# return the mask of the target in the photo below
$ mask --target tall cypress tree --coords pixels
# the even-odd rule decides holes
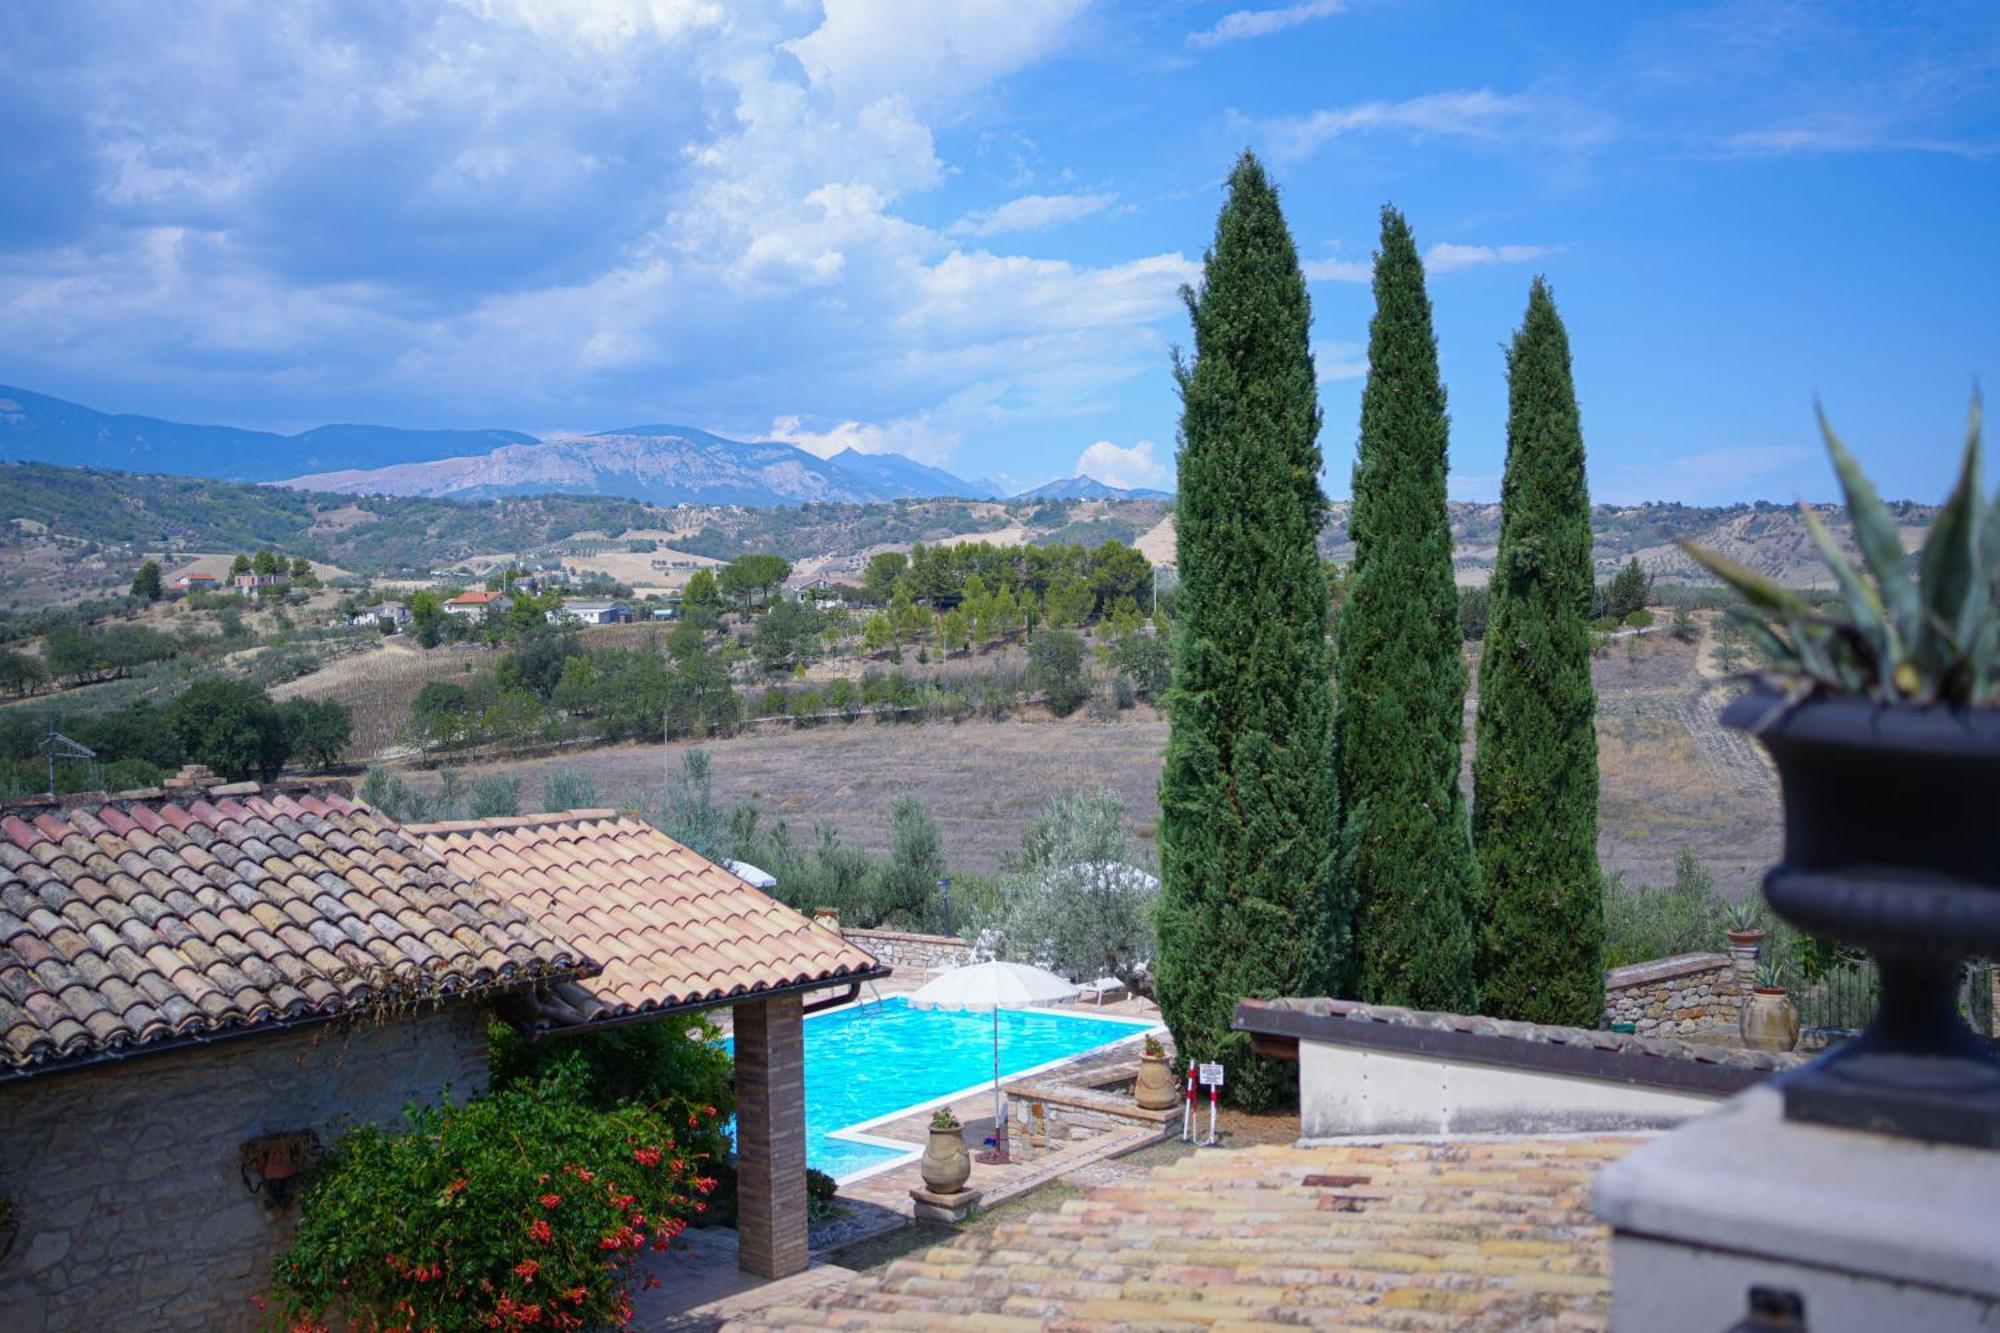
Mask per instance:
[[[1465,1013],[1475,1007],[1473,906],[1477,876],[1459,779],[1465,681],[1446,494],[1448,422],[1422,262],[1405,218],[1386,207],[1374,275],[1375,302],[1349,528],[1357,552],[1339,634],[1339,747],[1345,876],[1354,899],[1355,992],[1364,1000]]]
[[[1250,1056],[1247,1038],[1228,1030],[1234,1005],[1241,997],[1326,993],[1336,987],[1347,922],[1336,888],[1337,809],[1333,749],[1327,590],[1315,543],[1325,513],[1308,292],[1275,190],[1255,157],[1246,152],[1234,167],[1199,291],[1184,291],[1194,330],[1194,356],[1174,366],[1183,402],[1178,458],[1177,527],[1179,582],[1169,734],[1161,786],[1158,992],[1163,1013],[1182,1055],[1229,1061],[1231,1093],[1250,1106],[1263,1103],[1281,1086],[1281,1070]]]
[[[1487,633],[1481,660],[1473,826],[1483,894],[1478,969],[1484,1011],[1519,1020],[1595,1027],[1603,1009],[1601,884],[1597,856],[1598,773],[1588,627],[1594,584],[1585,454],[1565,329],[1545,282],[1534,280],[1525,318],[1507,355],[1509,382],[1508,444],[1502,495],[1502,522]]]

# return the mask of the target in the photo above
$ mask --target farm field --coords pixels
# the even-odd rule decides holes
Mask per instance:
[[[875,853],[886,849],[888,802],[906,790],[920,795],[939,824],[952,865],[991,873],[1016,845],[1027,820],[1051,791],[1109,786],[1127,802],[1129,830],[1142,859],[1156,857],[1157,785],[1167,728],[1160,715],[1141,707],[1108,721],[1035,717],[918,725],[857,723],[800,730],[775,725],[752,728],[734,738],[707,741],[718,803],[756,802],[765,820],[783,818],[802,831],[817,821],[830,822],[847,842]],[[1744,893],[1779,852],[1779,814],[1774,784],[1750,746],[1716,722],[1722,695],[1695,693],[1695,650],[1656,633],[1598,659],[1602,866],[1637,883],[1669,883],[1676,851],[1689,846],[1711,867],[1725,893]],[[692,742],[583,750],[557,757],[468,766],[467,777],[499,772],[523,777],[523,803],[538,806],[542,776],[555,767],[590,772],[603,804],[649,809],[657,805],[662,783]]]

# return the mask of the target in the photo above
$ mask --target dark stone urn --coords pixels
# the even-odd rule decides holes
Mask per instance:
[[[1759,690],[1733,702],[1723,713],[1724,724],[1751,732],[1766,746],[1781,776],[1785,822],[1784,859],[1764,877],[1765,897],[1778,915],[1810,934],[1861,946],[1877,961],[1881,989],[1876,1014],[1860,1038],[1831,1050],[1781,1082],[1787,1119],[1981,1147],[2000,1147],[2000,1063],[1990,1042],[1972,1032],[1957,1012],[1959,978],[1965,958],[2000,953],[2000,711],[1886,705],[1855,697],[1819,699],[1791,708],[1776,694]]]

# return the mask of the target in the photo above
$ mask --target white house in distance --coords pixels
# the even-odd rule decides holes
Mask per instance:
[[[570,621],[586,625],[597,625],[629,623],[635,618],[628,604],[622,601],[604,602],[568,602],[549,616],[552,622]]]
[[[408,605],[396,602],[385,602],[377,606],[365,608],[352,617],[349,624],[362,627],[372,627],[385,620],[391,622],[398,631],[408,626],[413,618]]]
[[[485,590],[468,590],[444,603],[443,609],[447,614],[477,618],[485,615],[489,608],[503,614],[510,610],[514,600],[504,592]]]

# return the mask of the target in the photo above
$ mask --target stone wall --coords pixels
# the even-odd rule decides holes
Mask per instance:
[[[1724,953],[1697,953],[1655,960],[1606,971],[1606,1024],[1631,1023],[1636,1034],[1735,1044],[1740,1040],[1739,1026],[1744,995],[1753,976],[1757,951],[1754,946]]]
[[[272,1211],[246,1188],[240,1174],[242,1144],[261,1136],[311,1128],[324,1146],[357,1121],[396,1122],[407,1101],[436,1099],[446,1087],[461,1099],[485,1088],[485,1005],[460,1002],[425,1017],[348,1030],[331,1026],[253,1036],[0,1086],[0,1188],[15,1204],[21,1229],[13,1251],[0,1265],[0,1326],[13,1333],[247,1329],[259,1323],[251,1298],[268,1287],[270,1261],[292,1236],[296,1208]]]
[[[967,965],[973,961],[971,945],[957,937],[842,927],[841,935],[892,968],[907,972],[944,971]]]

